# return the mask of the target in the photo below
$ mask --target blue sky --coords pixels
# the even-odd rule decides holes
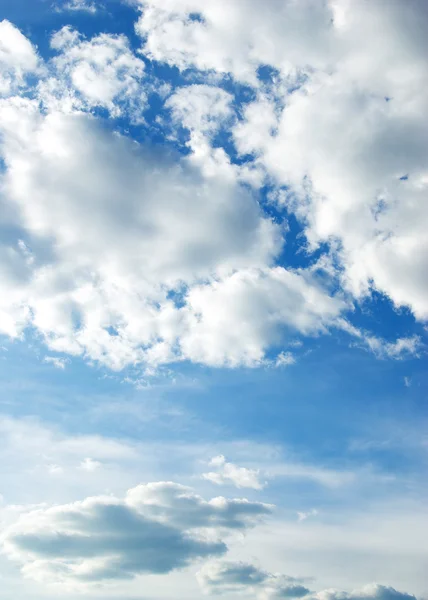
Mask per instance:
[[[427,600],[427,389],[428,256],[427,219],[427,10],[423,2],[391,3],[350,0],[241,0],[136,0],[4,1],[0,10],[0,468],[0,580],[3,598],[129,600],[207,597],[326,600]]]

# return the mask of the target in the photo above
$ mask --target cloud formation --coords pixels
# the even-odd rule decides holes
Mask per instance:
[[[30,324],[40,332],[51,350],[85,356],[115,369],[142,362],[155,365],[185,359],[216,366],[254,365],[262,362],[269,344],[282,341],[280,329],[311,335],[324,331],[347,305],[341,298],[332,298],[309,274],[269,266],[283,244],[279,227],[262,213],[254,195],[233,178],[207,177],[192,162],[133,144],[131,140],[105,130],[96,120],[80,113],[67,114],[54,110],[41,114],[36,101],[12,98],[0,105],[1,150],[6,166],[1,188],[11,217],[8,225],[21,229],[22,237],[17,247],[4,246],[2,250],[9,257],[3,279],[10,293],[2,299],[1,331],[16,337]],[[70,45],[66,54],[69,65],[74,65],[74,57],[93,53],[67,29],[59,32],[60,45]]]
[[[275,598],[300,598],[310,594],[310,590],[293,578],[283,575],[276,575],[262,570],[249,563],[219,560],[205,564],[196,576],[203,592],[209,594],[238,593],[257,597],[262,599]]]
[[[103,108],[109,111],[111,117],[118,117],[125,113],[134,121],[140,121],[145,108],[146,98],[143,82],[145,63],[131,51],[127,38],[123,35],[100,34],[87,41],[77,31],[66,25],[51,37],[51,48],[59,53],[51,62],[52,75],[45,81],[41,81],[39,93],[46,105],[66,112],[73,110],[90,110],[94,108]]]
[[[416,600],[414,596],[398,591],[393,588],[377,584],[371,584],[348,593],[334,589],[330,589],[314,592],[304,585],[304,580],[298,579],[284,575],[269,573],[249,563],[228,561],[220,559],[215,561],[206,563],[197,574],[197,579],[204,593],[213,595],[235,593],[264,600],[276,600],[290,598],[303,598],[309,600]]]
[[[428,85],[426,30],[428,19],[426,5],[419,0],[404,3],[373,1],[369,11],[362,2],[345,0],[288,2],[272,1],[262,8],[253,0],[232,4],[224,0],[217,2],[140,0],[142,14],[137,25],[146,55],[182,69],[196,69],[207,76],[213,72],[220,78],[230,74],[238,81],[251,85],[256,93],[256,100],[244,106],[243,117],[232,127],[236,147],[242,155],[255,154],[257,164],[285,190],[280,203],[296,214],[304,226],[307,239],[312,249],[323,243],[331,244],[343,269],[342,285],[358,298],[369,295],[373,288],[387,295],[395,305],[410,307],[417,319],[428,319],[426,279],[428,248],[426,232],[422,225],[427,219],[425,198],[427,191],[426,155],[428,150],[425,111]],[[269,67],[268,75],[260,75],[260,67]]]
[[[1,22],[4,33],[0,54],[4,74],[0,115],[2,240],[0,251],[0,301],[0,333],[19,338],[31,327],[54,352],[82,356],[116,370],[138,364],[148,369],[183,360],[218,367],[292,364],[298,359],[283,349],[289,336],[317,336],[337,328],[346,330],[380,358],[417,356],[422,344],[416,335],[385,341],[376,334],[341,325],[356,301],[364,300],[375,289],[387,295],[395,305],[409,307],[417,319],[428,319],[426,279],[428,249],[425,229],[426,155],[428,150],[425,118],[426,44],[421,32],[428,13],[417,0],[401,5],[375,1],[369,17],[358,2],[339,0],[271,1],[263,12],[256,1],[220,2],[141,0],[136,32],[141,36],[143,58],[134,52],[126,36],[104,33],[88,38],[65,26],[50,39],[55,55],[42,65],[31,42],[8,21]],[[157,86],[157,102],[163,103],[155,120],[169,143],[180,129],[187,130],[186,153],[175,154],[112,130],[118,116],[144,128],[149,95],[155,90],[146,59],[178,67],[184,74],[175,88],[168,80]],[[302,227],[298,252],[304,250],[309,263],[302,269],[285,260],[287,224],[271,216],[275,212],[293,213]],[[310,256],[313,251],[325,253],[315,266]],[[37,81],[26,81],[26,74],[37,72]],[[358,42],[363,34],[368,43],[362,48]]]
[[[24,576],[47,583],[61,583],[71,587],[94,582],[131,578],[142,573],[163,574],[186,566],[196,559],[225,554],[228,546],[217,536],[211,539],[201,531],[211,528],[218,532],[245,528],[254,525],[262,516],[270,514],[272,506],[247,501],[215,498],[207,502],[190,489],[177,484],[160,482],[139,486],[129,490],[124,499],[110,497],[92,497],[80,502],[32,511],[21,516],[17,522],[9,527],[2,536],[4,550],[9,557],[21,563]]]

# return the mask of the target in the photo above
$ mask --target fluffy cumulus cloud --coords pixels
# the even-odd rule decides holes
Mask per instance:
[[[66,26],[52,36],[51,45],[58,54],[51,63],[51,76],[40,83],[40,94],[47,106],[64,110],[102,108],[107,109],[112,117],[117,117],[125,112],[135,121],[140,121],[145,108],[146,98],[142,83],[145,67],[144,62],[130,51],[128,39],[123,35],[100,34],[89,40],[84,39],[78,32]]]
[[[95,119],[78,112],[67,114],[56,109],[41,113],[37,101],[15,97],[4,100],[0,107],[1,151],[6,167],[1,183],[2,200],[6,209],[5,230],[13,227],[21,233],[17,245],[5,245],[2,281],[10,292],[2,297],[2,332],[17,336],[29,323],[38,329],[52,350],[83,355],[116,368],[140,362],[161,363],[184,358],[213,365],[257,364],[262,361],[269,344],[280,340],[277,327],[309,334],[320,332],[346,307],[343,300],[333,298],[306,274],[270,266],[282,245],[281,229],[260,211],[255,195],[232,177],[207,176],[190,160],[173,157],[138,144],[104,129]],[[66,54],[69,64],[88,50],[69,29],[60,31],[58,43],[70,46]]]
[[[143,358],[143,346],[151,351],[153,358],[163,353],[168,360],[179,337],[185,354],[193,359],[202,327],[213,329],[211,308],[230,287],[233,295],[235,286],[228,274],[243,268],[243,276],[238,276],[237,302],[242,302],[239,291],[239,278],[246,280],[246,269],[270,262],[280,243],[278,228],[264,217],[252,195],[232,181],[206,180],[185,161],[178,162],[135,146],[128,140],[104,131],[94,120],[84,116],[52,113],[44,117],[31,102],[9,101],[0,106],[3,157],[7,166],[2,182],[2,196],[11,213],[11,224],[22,228],[26,242],[17,247],[5,246],[2,251],[11,258],[4,266],[3,280],[11,292],[1,300],[4,317],[1,330],[10,333],[19,332],[29,317],[54,349],[78,354],[84,352],[94,359],[115,356],[119,366]],[[169,289],[183,296],[183,287],[214,275],[220,283],[194,288],[185,296],[186,306],[180,309],[168,296]],[[222,361],[223,343],[221,339],[214,359]],[[290,273],[290,280],[299,282],[302,277]],[[285,280],[278,288],[288,288]],[[234,313],[223,318],[232,320]]]
[[[153,84],[141,55],[135,54],[125,36],[102,33],[88,39],[68,26],[51,36],[53,56],[40,68],[34,46],[11,24],[3,21],[0,60],[5,66],[0,107],[0,207],[2,211],[0,259],[0,302],[0,332],[17,338],[32,326],[52,351],[81,356],[116,369],[137,364],[152,366],[184,360],[216,366],[288,365],[297,359],[283,348],[288,335],[315,336],[341,325],[343,314],[374,287],[388,295],[397,306],[408,306],[419,320],[427,317],[425,208],[427,139],[424,112],[427,77],[423,23],[428,11],[416,0],[405,4],[374,2],[369,12],[358,2],[341,0],[269,1],[262,11],[256,1],[140,0],[136,30],[142,40],[141,52],[149,59],[179,67],[186,77],[176,88],[167,82],[157,125],[165,125],[165,139],[185,127],[188,155],[174,155],[111,130],[119,116],[142,128]],[[259,189],[266,182],[273,188],[269,201],[296,214],[307,239],[299,238],[306,251],[329,246],[330,265],[322,278],[314,269],[292,268],[282,259],[285,229],[261,209]],[[420,343],[415,336],[385,343],[374,334],[346,329],[377,355],[394,358],[417,353]],[[38,70],[38,81],[21,93],[27,74]],[[243,101],[241,83],[252,88]],[[100,114],[113,117],[107,127]]]
[[[244,0],[238,3],[231,3],[226,0],[211,1],[195,0],[140,0],[142,15],[137,24],[137,31],[144,39],[144,52],[152,58],[175,65],[184,70],[192,67],[205,71],[213,71],[222,74],[231,73],[237,80],[252,84],[257,82],[256,71],[260,65],[281,65],[288,71],[294,69],[294,64],[324,66],[329,45],[328,28],[331,15],[322,2],[307,0],[303,2],[271,0],[261,8],[258,0]]]
[[[280,344],[284,331],[299,332],[309,336],[325,331],[346,308],[346,303],[340,298],[331,297],[305,273],[293,272],[280,267],[260,270],[248,269],[235,273],[228,278],[208,286],[195,287],[189,292],[188,301],[193,313],[194,325],[182,340],[182,346],[187,356],[196,362],[200,361],[214,365],[228,364],[234,366],[243,363],[248,365],[259,364],[263,361],[266,351],[271,344]]]
[[[35,510],[24,514],[3,533],[2,540],[6,555],[21,564],[25,575],[38,581],[64,584],[69,587],[84,587],[92,582],[132,578],[139,574],[164,574],[184,567],[194,560],[225,554],[227,545],[218,537],[218,533],[252,526],[263,516],[271,512],[272,506],[243,500],[228,500],[221,497],[206,501],[191,490],[177,484],[160,482],[131,488],[124,499],[110,497],[91,497],[80,502]],[[217,535],[207,535],[204,530],[215,531]]]
[[[195,85],[185,86],[180,88],[166,100],[166,107],[171,109],[174,120],[179,122],[191,131],[191,135],[195,136],[199,133],[214,133],[227,119],[232,117],[233,113],[231,106],[234,97],[229,93],[218,87],[207,85]]]
[[[19,91],[19,88],[25,84],[25,79],[27,75],[35,72],[38,68],[38,58],[35,49],[27,38],[15,27],[8,21],[4,20],[0,22],[0,98]]]
[[[326,242],[331,243],[344,270],[342,284],[358,298],[367,295],[373,287],[389,296],[395,305],[409,307],[418,319],[428,319],[426,278],[428,249],[426,227],[427,164],[428,140],[425,115],[428,84],[428,51],[425,33],[428,17],[427,5],[419,0],[404,3],[375,1],[369,7],[355,0],[270,1],[260,9],[260,4],[251,0],[241,2],[186,0],[173,1],[141,0],[141,15],[136,29],[144,39],[143,48],[150,57],[178,66],[181,70],[194,69],[219,75],[231,74],[236,80],[252,85],[258,97],[244,109],[244,117],[233,130],[238,151],[257,154],[257,161],[287,192],[278,196],[301,220],[311,247]],[[268,83],[260,74],[260,67],[268,65],[275,76]]]
[[[330,67],[307,74],[301,88],[286,97],[283,110],[274,112],[273,100],[261,91],[258,99],[246,109],[245,120],[236,127],[236,143],[242,152],[253,151],[277,182],[288,187],[280,201],[300,217],[305,225],[307,238],[314,247],[323,242],[331,242],[344,269],[343,283],[357,298],[366,295],[372,287],[388,295],[396,305],[410,307],[416,317],[423,320],[428,317],[426,277],[428,249],[426,231],[422,225],[426,220],[427,169],[426,162],[428,136],[424,116],[428,75],[426,42],[423,33],[428,21],[427,6],[420,2],[396,3],[372,2],[369,11],[362,2],[330,2],[334,21],[330,28]],[[358,42],[364,34],[365,45]]]
[[[222,454],[211,459],[209,466],[214,468],[217,470],[207,472],[202,474],[202,478],[218,485],[232,484],[238,488],[250,488],[258,490],[263,489],[263,484],[259,480],[259,470],[240,467],[230,462],[227,462]]]

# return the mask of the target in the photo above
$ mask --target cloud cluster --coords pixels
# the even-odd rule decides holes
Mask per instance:
[[[368,585],[359,590],[355,590],[349,593],[333,589],[329,589],[317,592],[313,592],[304,585],[304,580],[298,579],[284,575],[269,573],[249,563],[228,561],[220,559],[215,561],[206,563],[197,574],[197,579],[203,592],[207,594],[218,594],[235,593],[264,600],[274,600],[300,598],[308,600],[415,600],[415,597],[406,593],[399,592],[393,588],[375,584]]]
[[[200,0],[140,0],[142,14],[135,28],[144,40],[143,51],[151,58],[174,65],[183,70],[194,68],[204,71],[225,74],[231,73],[236,79],[253,85],[257,85],[257,70],[260,65],[276,65],[292,71],[295,62],[298,66],[314,65],[318,68],[325,65],[329,42],[328,29],[331,15],[324,2],[309,0],[303,2],[272,0],[262,8],[257,0],[243,0],[237,4],[222,0],[204,2]]]
[[[88,40],[67,26],[52,35],[51,46],[58,53],[38,70],[39,80],[23,92],[26,74],[40,68],[35,48],[13,25],[4,21],[0,57],[5,75],[0,106],[0,207],[2,211],[0,257],[0,332],[18,338],[31,326],[52,351],[85,357],[114,369],[143,363],[148,369],[183,359],[212,366],[287,365],[297,359],[283,350],[288,335],[316,336],[336,326],[349,332],[376,355],[395,358],[417,354],[420,344],[415,336],[385,343],[375,335],[340,326],[354,299],[363,298],[373,287],[387,294],[397,306],[409,306],[418,319],[427,317],[425,204],[427,139],[424,120],[426,65],[421,59],[426,49],[421,27],[428,12],[415,0],[405,5],[419,9],[420,20],[411,9],[375,1],[369,17],[358,2],[307,0],[303,2],[272,0],[261,12],[259,2],[142,0],[137,27],[146,57],[199,73],[199,83],[172,89],[158,117],[188,131],[188,156],[177,156],[113,131],[98,115],[120,116],[143,125],[149,87],[144,60],[133,52],[125,36],[102,33]],[[314,268],[294,269],[283,263],[284,229],[262,210],[258,188],[267,181],[274,189],[269,199],[297,215],[305,232],[304,250],[329,246],[323,277]],[[254,88],[244,103],[231,85],[226,92],[221,86],[225,75]],[[214,138],[220,131],[246,160],[235,162]],[[368,44],[361,48],[362,31]]]
[[[218,498],[206,501],[191,490],[177,484],[160,482],[131,488],[124,499],[110,497],[91,497],[80,502],[35,510],[22,515],[17,522],[9,527],[2,537],[5,552],[11,558],[21,563],[24,575],[45,583],[61,583],[70,587],[111,580],[131,578],[142,573],[166,573],[186,566],[196,559],[225,554],[228,546],[217,536],[220,532],[251,527],[263,516],[270,514],[273,508],[269,505],[247,501]],[[218,532],[214,537],[202,533],[208,529]]]
[[[271,1],[261,10],[259,3],[251,0],[241,2],[185,0],[174,1],[140,0],[142,13],[137,26],[147,55],[183,69],[197,69],[208,76],[231,74],[235,79],[253,86],[257,94],[256,100],[244,106],[243,118],[232,129],[238,152],[257,155],[257,164],[286,191],[276,196],[304,223],[306,237],[312,249],[323,243],[330,243],[343,269],[342,285],[358,298],[366,296],[374,288],[387,295],[395,305],[410,307],[417,319],[428,319],[426,278],[428,241],[425,227],[427,183],[426,156],[428,151],[425,112],[428,84],[428,49],[424,32],[428,24],[428,11],[425,2],[414,0],[405,3],[374,1],[369,8],[356,0],[337,0]],[[271,69],[266,76],[261,75],[260,67]]]
[[[283,243],[281,229],[262,213],[255,195],[232,177],[204,174],[190,159],[174,157],[106,130],[97,120],[72,107],[70,115],[61,103],[41,113],[38,101],[11,96],[0,104],[1,153],[6,167],[0,184],[5,211],[4,227],[18,232],[18,242],[0,247],[5,256],[1,283],[9,292],[1,296],[1,332],[17,337],[29,324],[37,329],[52,350],[88,357],[116,369],[142,362],[153,365],[185,359],[212,365],[253,365],[262,362],[271,343],[280,343],[287,329],[309,335],[323,331],[347,305],[342,299],[331,297],[309,274],[271,266]],[[87,104],[109,107],[118,94],[133,88],[130,79],[141,71],[138,59],[131,59],[123,39],[100,36],[87,43],[67,27],[55,35],[52,43],[63,52],[56,61],[74,89]],[[176,97],[170,106],[174,111],[183,110]],[[115,60],[121,64],[120,79],[112,77],[118,68]],[[205,124],[202,112],[197,118]]]

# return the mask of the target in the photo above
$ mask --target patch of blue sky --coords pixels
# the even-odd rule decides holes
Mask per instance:
[[[378,360],[364,350],[349,348],[349,340],[344,333],[334,337],[320,337],[310,347],[290,348],[298,358],[296,364],[283,368],[262,367],[257,369],[215,369],[184,363],[170,371],[170,378],[147,379],[146,389],[136,389],[126,381],[146,378],[139,369],[129,368],[117,374],[104,368],[86,364],[80,357],[71,357],[64,371],[42,361],[46,355],[62,356],[48,351],[42,343],[28,334],[27,343],[4,341],[0,369],[8,411],[25,415],[38,414],[48,421],[62,413],[64,424],[71,431],[84,427],[85,431],[90,431],[91,421],[81,416],[93,403],[108,404],[109,398],[136,403],[142,407],[160,395],[167,404],[173,403],[198,422],[198,428],[185,430],[186,439],[194,441],[205,439],[251,439],[256,441],[290,445],[297,454],[303,454],[319,461],[338,461],[353,439],[366,430],[371,434],[383,419],[407,424],[408,428],[422,429],[426,410],[424,393],[428,380],[423,364],[417,359],[395,362]],[[108,422],[108,417],[101,426],[103,434],[118,435],[116,421]],[[406,376],[412,380],[412,388],[406,388],[403,381]],[[125,434],[131,437],[137,433],[131,425]],[[159,435],[150,423],[149,437]],[[171,431],[167,435],[180,436],[183,432]],[[25,371],[25,381],[17,375]]]

